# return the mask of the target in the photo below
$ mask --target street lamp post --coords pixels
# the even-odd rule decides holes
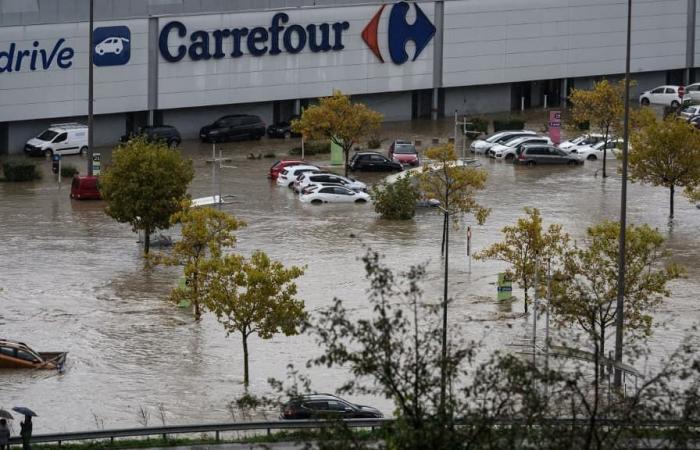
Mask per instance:
[[[94,101],[93,76],[93,64],[94,38],[93,34],[94,24],[94,0],[89,0],[89,34],[88,65],[88,143],[87,172],[88,176],[93,176],[93,170],[92,163],[93,155],[94,131],[94,126],[93,105]]]
[[[447,379],[447,320],[448,298],[449,257],[449,218],[450,214],[448,209],[438,206],[438,207],[444,214],[444,253],[444,278],[443,303],[442,307],[443,311],[442,324],[442,352],[441,375],[440,398],[440,402],[439,406],[440,414],[444,414],[445,410]]]
[[[627,191],[628,167],[629,131],[630,74],[631,32],[631,14],[632,0],[628,0],[627,23],[626,58],[625,79],[624,116],[623,130],[622,175],[620,221],[619,244],[618,277],[616,313],[615,369],[614,378],[615,388],[620,388],[622,384],[622,373],[620,367],[622,362],[623,344],[624,305],[625,285],[626,243],[626,213]]]

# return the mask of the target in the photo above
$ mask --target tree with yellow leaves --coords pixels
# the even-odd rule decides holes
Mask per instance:
[[[311,106],[304,111],[300,119],[292,121],[292,130],[302,134],[305,139],[316,140],[329,140],[343,148],[345,163],[345,175],[348,176],[348,164],[350,149],[365,136],[376,134],[384,117],[381,114],[360,103],[353,103],[350,98],[339,91],[334,91],[332,96],[319,99],[319,104]]]
[[[569,99],[572,104],[571,111],[572,118],[576,124],[589,123],[592,130],[600,133],[606,143],[620,126],[624,113],[624,83],[612,83],[607,80],[602,80],[594,84],[593,88],[589,90],[573,89]],[[607,149],[607,143],[604,147],[603,164],[603,177],[607,177],[606,169]]]

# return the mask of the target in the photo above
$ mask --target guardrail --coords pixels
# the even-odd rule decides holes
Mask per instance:
[[[268,435],[274,430],[289,430],[314,429],[326,427],[334,422],[326,420],[290,420],[285,421],[233,422],[195,425],[148,427],[90,431],[34,435],[31,440],[32,444],[41,443],[56,443],[60,446],[63,442],[76,441],[85,441],[108,440],[113,442],[115,438],[162,436],[165,438],[169,435],[188,434],[215,433],[215,440],[220,442],[220,434],[224,432],[247,431],[266,431]],[[354,428],[377,428],[391,422],[395,419],[345,419],[344,421],[347,426]],[[10,447],[14,444],[21,444],[21,438],[14,437],[9,440]]]

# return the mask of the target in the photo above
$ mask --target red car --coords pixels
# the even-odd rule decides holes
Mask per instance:
[[[81,176],[75,175],[72,182],[71,187],[70,198],[82,200],[101,200],[101,196],[98,184],[98,177],[94,176]]]
[[[417,151],[413,143],[407,141],[395,140],[391,145],[389,149],[389,158],[393,161],[401,163],[403,165],[418,166],[420,162]]]
[[[298,165],[308,165],[309,163],[303,160],[281,160],[277,161],[271,166],[268,177],[273,180],[276,180],[280,172],[289,166]]]

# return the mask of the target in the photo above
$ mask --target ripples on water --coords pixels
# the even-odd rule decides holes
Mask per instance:
[[[24,403],[40,412],[36,432],[93,429],[97,415],[107,427],[136,426],[139,406],[151,408],[152,424],[158,423],[156,406],[163,403],[169,424],[229,420],[226,404],[243,391],[241,344],[237,336],[226,337],[222,327],[209,315],[199,324],[164,299],[179,276],[176,268],[145,269],[134,235],[127,225],[118,224],[104,215],[102,202],[70,202],[66,184],[59,192],[51,181],[49,163],[43,160],[44,181],[27,185],[0,184],[0,233],[2,237],[0,275],[0,336],[26,341],[38,350],[69,350],[67,373],[4,371],[0,376],[0,406],[9,407]],[[260,144],[241,143],[225,146],[238,168],[222,172],[222,193],[238,195],[234,203],[223,208],[249,223],[239,234],[238,251],[247,254],[259,248],[287,264],[308,266],[300,285],[300,294],[311,311],[327,306],[335,296],[345,299],[349,308],[362,315],[367,312],[362,267],[363,244],[385,253],[387,264],[401,271],[412,264],[430,262],[425,287],[427,300],[440,300],[442,269],[439,253],[442,218],[431,211],[419,211],[415,221],[402,223],[378,220],[370,205],[301,205],[290,190],[270,184],[265,176],[271,160],[248,161],[241,157]],[[473,227],[474,252],[499,239],[500,229],[522,215],[523,206],[539,207],[546,220],[560,222],[573,237],[581,239],[587,227],[602,219],[615,219],[619,211],[619,180],[612,161],[608,180],[595,175],[600,163],[587,164],[582,168],[523,168],[482,159],[490,177],[481,201],[494,209],[486,225]],[[688,278],[672,283],[673,298],[659,311],[658,320],[674,324],[672,328],[657,332],[652,341],[659,355],[674,348],[687,328],[700,318],[694,300],[700,269],[700,212],[678,195],[676,223],[670,231],[667,222],[667,191],[632,184],[629,203],[629,222],[651,224],[667,235],[669,248],[688,269]],[[472,262],[472,274],[468,273],[464,227],[451,233],[451,322],[469,338],[484,339],[485,351],[503,347],[522,331],[521,301],[509,313],[495,303],[494,275],[505,267],[497,262]],[[266,390],[268,376],[283,378],[289,362],[300,367],[319,350],[310,337],[276,337],[267,341],[251,340],[251,388],[255,393]],[[210,149],[193,144],[187,155],[194,155],[197,177],[190,189],[194,197],[212,194],[211,168],[204,162]],[[334,391],[347,377],[343,370],[322,368],[311,371],[318,391]],[[389,415],[393,407],[384,399],[359,398],[355,400],[379,406]],[[365,181],[376,182],[380,175],[356,175]],[[286,147],[282,141],[261,146]]]

